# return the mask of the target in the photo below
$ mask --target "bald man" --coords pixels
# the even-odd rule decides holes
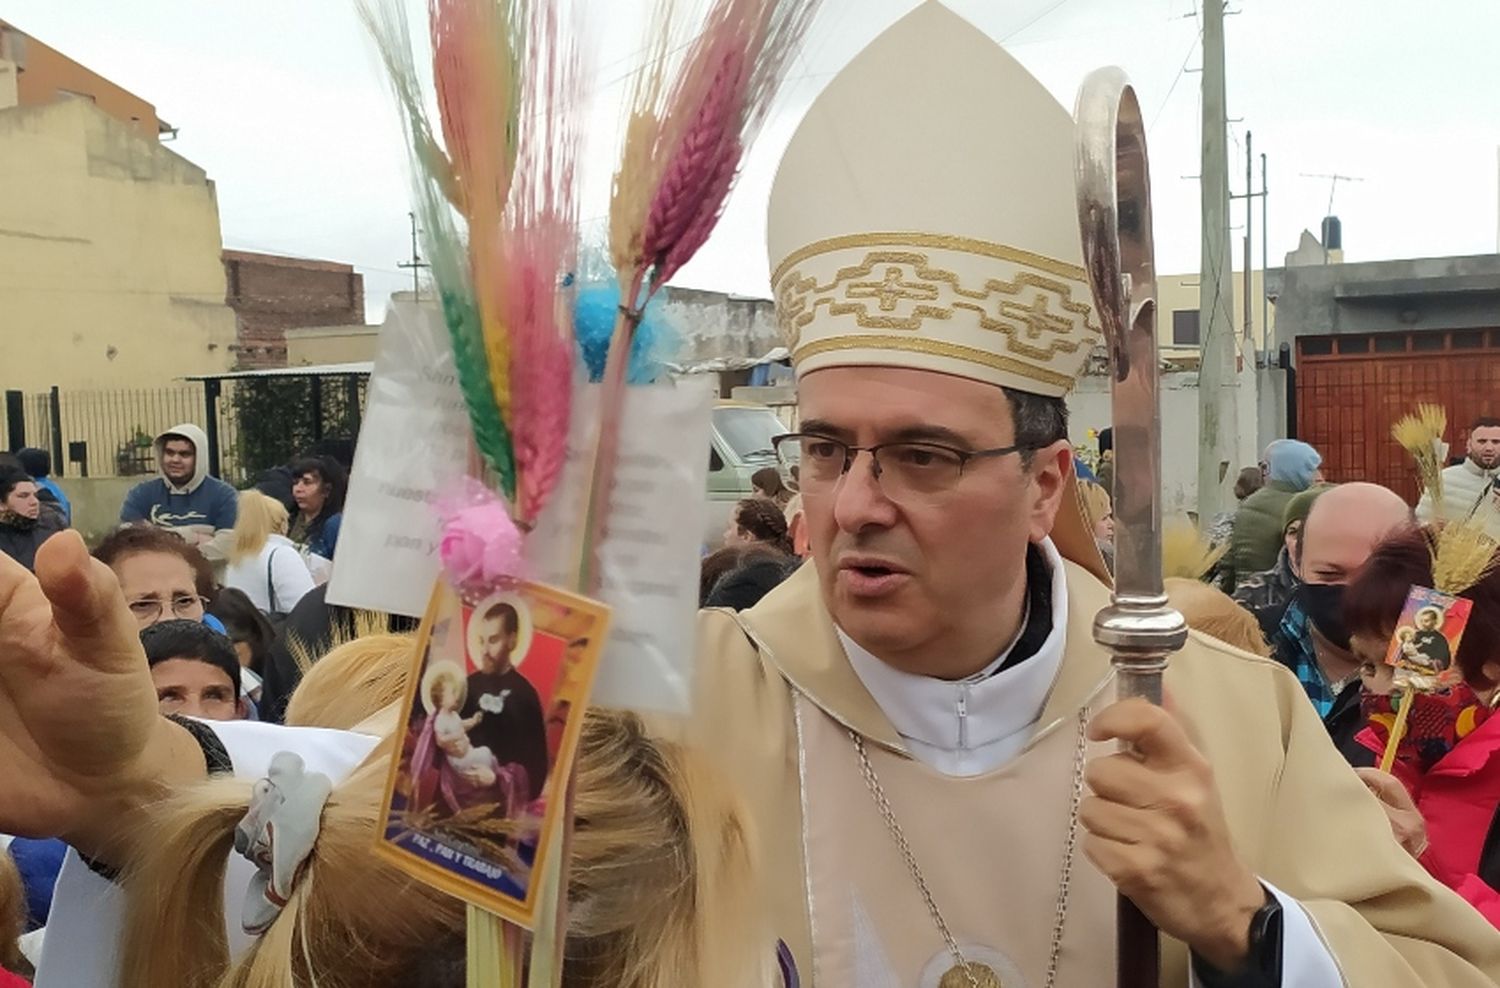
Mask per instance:
[[[1277,659],[1295,673],[1341,751],[1359,728],[1359,661],[1351,652],[1349,636],[1342,618],[1342,594],[1353,575],[1370,556],[1375,546],[1390,534],[1414,523],[1410,507],[1396,493],[1374,483],[1348,483],[1331,488],[1316,500],[1295,546],[1302,584],[1292,595],[1270,640]]]

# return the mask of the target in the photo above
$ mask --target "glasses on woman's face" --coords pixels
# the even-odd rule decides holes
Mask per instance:
[[[980,450],[965,450],[933,442],[915,441],[883,443],[870,446],[856,446],[820,435],[793,433],[780,436],[773,441],[778,457],[784,468],[798,467],[800,492],[807,496],[817,496],[831,491],[851,468],[858,453],[869,452],[872,458],[873,474],[884,495],[894,501],[929,498],[945,493],[959,483],[970,460],[1008,455],[1023,450],[1019,445]]]
[[[154,596],[138,598],[129,602],[128,607],[141,626],[148,626],[160,621],[164,612],[169,606],[175,618],[197,620],[203,617],[207,600],[199,595],[177,594],[167,600]]]

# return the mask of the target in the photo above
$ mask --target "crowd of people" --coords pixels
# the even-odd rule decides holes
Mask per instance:
[[[92,555],[112,571],[135,622],[161,712],[215,721],[282,719],[290,696],[311,659],[355,635],[355,614],[323,600],[337,539],[347,476],[344,464],[328,454],[302,456],[270,470],[241,492],[207,473],[203,430],[184,422],[156,437],[155,449],[159,475],[133,486],[122,503],[115,526],[93,544]],[[0,456],[0,551],[30,571],[35,568],[37,549],[51,536],[72,526],[72,504],[51,474],[51,457],[44,449],[26,448]],[[7,970],[27,972],[39,950],[65,848],[59,840],[8,839],[9,855],[0,855],[0,922],[15,921],[24,950],[5,955],[14,959]],[[23,898],[10,900],[7,882],[14,866]],[[410,622],[381,617],[383,625],[409,628]],[[14,938],[0,942],[0,949],[14,948]]]
[[[1291,669],[1334,743],[1387,810],[1395,838],[1431,873],[1500,927],[1500,717],[1489,723],[1500,694],[1500,572],[1492,572],[1462,595],[1475,602],[1477,617],[1453,659],[1464,675],[1460,696],[1440,703],[1422,723],[1436,723],[1389,774],[1374,768],[1393,710],[1383,656],[1409,586],[1433,583],[1429,530],[1402,498],[1377,484],[1324,482],[1316,449],[1284,439],[1268,446],[1261,465],[1242,472],[1236,486],[1239,509],[1203,534],[1213,562],[1197,579],[1169,578],[1168,593],[1194,629]],[[272,472],[270,483],[236,492],[200,470],[196,430],[181,425],[158,440],[162,475],[133,489],[121,513],[121,525],[97,543],[92,554],[114,574],[134,619],[161,712],[214,721],[286,718],[304,669],[340,643],[361,640],[350,614],[323,599],[332,541],[337,535],[344,474],[330,458],[302,458]],[[735,504],[721,547],[703,558],[700,605],[746,611],[795,573],[809,554],[802,500],[794,479],[775,468],[755,478],[756,494]],[[50,477],[45,451],[25,450],[0,467],[0,549],[29,569],[43,540],[68,526],[70,505]],[[11,969],[25,972],[39,948],[65,846],[57,839],[13,839],[0,866],[0,915],[8,907],[24,951],[12,951]],[[1457,480],[1447,492],[1467,516],[1495,497],[1493,480],[1500,463],[1500,422],[1483,418],[1470,426],[1466,458],[1447,469]],[[1081,480],[1079,497],[1090,535],[1107,560],[1115,523],[1105,485]],[[391,667],[363,666],[367,681],[395,696],[410,640],[399,636],[381,654]],[[1464,487],[1470,477],[1489,477],[1483,491]],[[603,753],[584,747],[584,762]]]
[[[298,666],[292,654],[305,641],[324,648],[344,615],[324,602],[321,590],[330,576],[347,482],[346,463],[321,450],[268,470],[250,486],[241,491],[208,473],[204,430],[192,423],[179,423],[155,438],[158,474],[129,489],[111,529],[93,545],[93,554],[112,569],[140,626],[163,707],[192,716],[257,718],[264,702],[277,714],[295,684]],[[37,549],[48,537],[73,525],[73,508],[64,490],[51,475],[51,457],[44,449],[26,448],[0,456],[0,551],[29,570],[34,569]],[[308,605],[293,624],[304,636],[285,634],[293,614],[306,598]],[[269,668],[273,687],[268,695],[263,681]]]
[[[770,196],[767,229],[773,288],[794,366],[800,431],[774,440],[780,469],[759,477],[702,567],[691,706],[680,722],[591,707],[565,802],[574,813],[559,981],[566,988],[1106,985],[1131,955],[1174,988],[1483,988],[1500,982],[1500,756],[1500,575],[1490,569],[1462,591],[1472,623],[1448,659],[1462,686],[1416,703],[1389,772],[1372,763],[1398,723],[1382,648],[1400,629],[1410,589],[1438,581],[1431,545],[1454,520],[1491,509],[1500,421],[1469,422],[1462,473],[1426,519],[1392,490],[1352,477],[1321,485],[1319,452],[1294,439],[1275,442],[1245,476],[1238,510],[1202,521],[1204,550],[1165,586],[1193,629],[1164,672],[1164,705],[1121,694],[1093,621],[1111,603],[1112,485],[1132,468],[1105,455],[1089,488],[1077,489],[1066,399],[1098,336],[1073,184],[1076,122],[1020,63],[944,4],[923,3],[859,54],[823,89],[790,138]],[[162,475],[138,487],[93,555],[67,531],[30,546],[32,568],[0,559],[0,829],[32,837],[0,859],[0,966],[22,968],[35,943],[16,951],[19,902],[44,932],[37,988],[264,985],[453,988],[476,976],[461,901],[370,853],[413,712],[400,704],[414,639],[329,604],[316,560],[333,558],[344,476],[328,459],[291,461],[242,494],[204,475],[202,433],[185,424],[157,440]],[[32,472],[9,488],[5,516],[23,533],[54,509]],[[434,736],[474,714],[438,687],[429,720]],[[1121,894],[1162,934],[1124,944]],[[491,633],[507,657],[520,628],[498,610]],[[869,135],[894,132],[901,136],[869,154]]]
[[[1214,563],[1195,579],[1170,578],[1167,592],[1193,628],[1247,652],[1271,658],[1293,672],[1332,740],[1387,810],[1395,838],[1432,874],[1500,926],[1500,717],[1490,721],[1500,695],[1500,574],[1492,573],[1461,595],[1475,602],[1477,617],[1453,659],[1465,678],[1458,699],[1432,700],[1427,732],[1386,774],[1373,767],[1386,739],[1393,709],[1383,657],[1408,587],[1433,583],[1429,530],[1423,527],[1424,500],[1415,511],[1393,492],[1368,482],[1324,483],[1317,450],[1293,439],[1270,444],[1259,466],[1242,471],[1235,488],[1240,508],[1203,533]],[[360,640],[351,614],[323,599],[345,476],[330,458],[301,458],[271,472],[267,482],[238,492],[200,470],[197,453],[201,432],[181,425],[157,440],[162,475],[134,488],[121,511],[121,525],[97,543],[92,554],[113,572],[135,621],[161,712],[215,721],[285,718],[307,665],[343,642]],[[700,606],[746,611],[792,575],[809,555],[801,497],[791,476],[773,468],[755,476],[755,495],[736,503],[721,545],[702,562]],[[0,549],[29,569],[42,542],[68,526],[72,506],[49,475],[46,451],[28,449],[0,465]],[[0,866],[0,915],[8,908],[23,950],[11,952],[10,969],[26,972],[39,949],[65,847],[56,839],[13,839]],[[1500,421],[1482,418],[1471,425],[1465,459],[1448,467],[1445,496],[1467,517],[1496,497],[1493,480],[1500,465]],[[1109,493],[1101,482],[1083,480],[1079,496],[1091,537],[1108,560],[1114,523]],[[381,654],[392,666],[363,668],[368,681],[395,696],[410,640],[400,636]],[[585,746],[584,761],[601,754]]]
[[[785,477],[777,467],[765,467],[752,475],[753,496],[734,503],[720,547],[706,554],[701,565],[699,600],[700,607],[725,607],[738,611],[750,608],[791,575],[808,555],[806,528],[795,478],[789,470]]]
[[[1462,683],[1449,695],[1418,694],[1420,732],[1413,730],[1391,775],[1376,768],[1394,717],[1392,677],[1385,657],[1409,589],[1434,586],[1433,547],[1437,524],[1431,495],[1425,493],[1414,508],[1389,489],[1369,482],[1325,483],[1318,450],[1298,440],[1279,440],[1267,446],[1260,465],[1241,472],[1234,487],[1239,506],[1204,533],[1218,560],[1199,581],[1168,579],[1168,594],[1192,627],[1255,654],[1268,656],[1294,673],[1333,741],[1388,810],[1394,831],[1415,858],[1500,927],[1500,722],[1485,728],[1500,701],[1500,571],[1493,570],[1457,596],[1474,601],[1473,616],[1452,661],[1462,673]],[[1465,453],[1443,469],[1443,519],[1500,518],[1500,418],[1480,417],[1468,425]],[[1099,484],[1082,481],[1082,501],[1102,551],[1110,550],[1112,519],[1109,496]]]

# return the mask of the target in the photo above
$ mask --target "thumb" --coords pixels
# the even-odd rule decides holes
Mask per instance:
[[[137,626],[127,607],[115,575],[104,563],[92,558],[78,533],[71,529],[50,537],[38,550],[35,562],[35,574],[42,590],[52,607],[53,623],[74,659],[105,669],[118,669],[138,661],[140,649]]]
[[[1385,804],[1398,807],[1404,804],[1405,788],[1401,782],[1393,776],[1377,768],[1364,767],[1355,769],[1357,774],[1371,792]]]

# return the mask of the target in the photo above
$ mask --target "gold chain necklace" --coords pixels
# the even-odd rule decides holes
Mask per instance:
[[[956,964],[940,978],[939,988],[1002,988],[999,976],[987,965],[968,962],[944,919],[927,884],[913,852],[871,762],[862,736],[850,729],[849,734],[859,758],[863,777],[877,809],[917,888],[935,925]],[[1086,707],[1079,710],[1072,780],[1068,827],[1061,870],[1044,988],[1055,988],[1064,926],[1068,909],[1071,873],[1077,845],[1079,810],[1084,788],[1084,773],[1086,761],[1088,711]]]

